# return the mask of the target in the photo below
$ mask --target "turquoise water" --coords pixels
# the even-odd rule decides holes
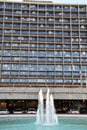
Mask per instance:
[[[74,119],[70,118],[63,118],[65,119],[61,118],[59,120],[59,124],[56,126],[49,126],[51,127],[36,125],[35,122],[35,118],[4,118],[0,119],[0,130],[87,130],[87,117],[86,119],[84,118],[78,119],[78,118],[76,119],[72,118]]]

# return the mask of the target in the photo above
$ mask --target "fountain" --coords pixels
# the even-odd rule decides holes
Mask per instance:
[[[57,125],[58,124],[58,120],[57,116],[55,112],[54,103],[52,94],[50,94],[49,89],[47,90],[46,99],[46,103],[44,106],[43,100],[43,96],[42,89],[40,89],[38,96],[38,107],[36,119],[36,124],[44,125],[48,126]]]

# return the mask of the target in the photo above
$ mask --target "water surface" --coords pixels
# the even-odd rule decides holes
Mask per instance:
[[[36,125],[35,123],[35,119],[34,117],[32,118],[4,118],[0,119],[0,130],[87,130],[87,118],[75,118],[77,119],[73,118],[59,118],[59,124],[55,126],[51,126],[47,127],[49,126]]]

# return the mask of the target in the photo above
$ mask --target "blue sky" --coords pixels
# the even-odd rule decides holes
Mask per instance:
[[[70,3],[73,4],[71,3],[76,4],[87,4],[87,0],[52,0],[53,2],[60,3]]]

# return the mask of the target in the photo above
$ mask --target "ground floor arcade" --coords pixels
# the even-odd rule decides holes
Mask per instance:
[[[55,110],[56,108],[56,113],[69,113],[70,110],[77,110],[81,113],[86,114],[87,112],[87,100],[54,100]],[[35,108],[33,109],[37,110],[38,104],[38,100],[0,100],[0,109],[9,109],[7,110],[12,111],[18,109],[26,111],[27,110],[31,108]],[[45,101],[44,99],[44,103],[45,105]]]

